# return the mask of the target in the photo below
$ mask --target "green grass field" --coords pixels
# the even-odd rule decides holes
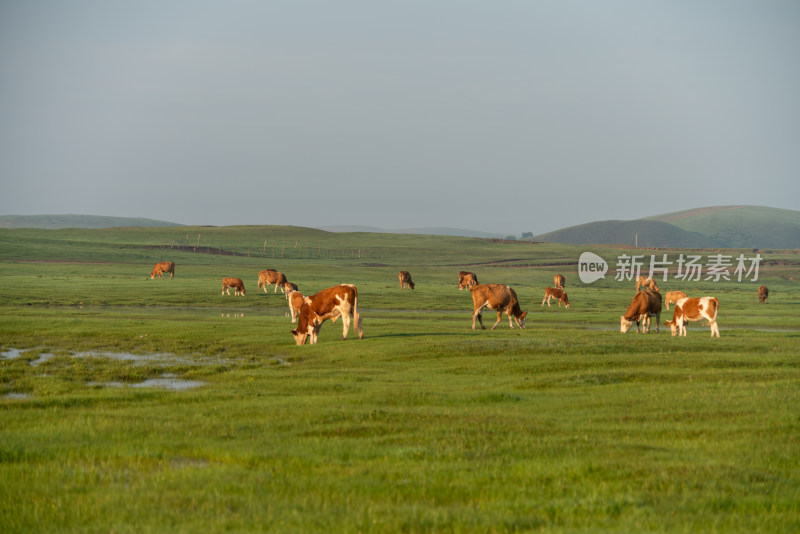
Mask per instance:
[[[575,263],[585,249],[611,259],[623,253],[652,254],[646,251],[412,235],[334,234],[294,227],[180,228],[91,230],[0,230],[0,465],[0,532],[791,532],[800,531],[800,301],[797,286],[800,256],[790,251],[764,251],[759,281],[658,282],[664,292],[676,289],[719,297],[721,339],[710,340],[708,326],[691,324],[686,338],[672,338],[667,327],[647,335],[619,334],[619,320],[634,294],[633,284],[608,278],[586,286],[578,280]],[[366,339],[341,341],[341,322],[323,326],[318,345],[295,346],[284,295],[255,292],[258,269],[278,268],[307,295],[343,281],[357,284]],[[527,314],[528,329],[509,329],[506,316],[495,331],[472,331],[470,294],[455,287],[461,269],[477,272],[480,281],[512,284]],[[539,305],[554,273],[566,275],[571,309]],[[242,277],[248,290],[246,297],[220,296],[222,276]],[[176,261],[175,280],[149,280],[152,265],[161,260]],[[396,274],[402,269],[411,271],[417,290],[401,292]],[[760,306],[755,291],[762,282],[770,287],[770,302]],[[494,312],[484,311],[484,322],[493,323]]]

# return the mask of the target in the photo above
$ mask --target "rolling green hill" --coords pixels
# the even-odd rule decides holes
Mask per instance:
[[[712,239],[718,246],[736,248],[800,248],[800,211],[754,206],[717,206],[684,211],[651,217],[645,220],[665,222],[687,231],[700,233]]]
[[[599,221],[571,227],[533,237],[537,241],[574,244],[618,244],[633,245],[638,238],[638,245],[646,247],[711,248],[760,248],[795,249],[800,247],[800,211],[753,206],[720,206],[695,209],[627,221]]]
[[[62,215],[8,215],[0,216],[0,228],[32,228],[51,229],[74,228],[102,228],[125,227],[166,227],[183,226],[177,223],[144,218],[134,218],[103,216],[64,214]]]

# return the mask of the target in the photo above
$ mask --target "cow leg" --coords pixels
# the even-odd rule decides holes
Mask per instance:
[[[346,310],[341,314],[342,318],[343,328],[342,341],[346,340],[350,326],[350,310]]]
[[[712,338],[716,336],[718,339],[720,336],[718,326],[716,322],[717,321],[715,321],[711,323],[711,336]]]
[[[475,330],[476,321],[476,317],[480,323],[481,329],[485,331],[485,327],[482,320],[481,308],[477,308],[473,313],[472,324],[472,329]]]
[[[497,314],[497,319],[493,326],[492,325],[491,330],[494,330],[496,327],[501,321],[502,311],[498,311]]]
[[[547,300],[547,296],[545,296],[542,301],[542,306],[544,305],[546,300]],[[549,307],[549,303],[548,301],[548,305]]]

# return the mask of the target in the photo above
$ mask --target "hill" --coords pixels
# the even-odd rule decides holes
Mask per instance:
[[[708,248],[717,246],[714,240],[704,235],[682,229],[674,225],[664,222],[649,220],[636,220],[630,221],[611,220],[593,222],[575,226],[536,236],[531,239],[537,241],[570,244],[622,244],[631,246],[636,245],[644,247]]]
[[[676,212],[647,218],[647,220],[660,221],[671,224],[687,231],[700,233],[713,239],[719,247],[744,248],[774,248],[791,249],[800,248],[800,211],[754,206],[717,206]]]
[[[102,228],[127,227],[167,227],[184,226],[177,223],[144,218],[131,218],[119,217],[66,214],[62,215],[10,215],[0,216],[0,228],[33,228],[48,229],[81,228],[95,229]]]
[[[368,226],[345,225],[341,226],[330,226],[320,227],[319,229],[332,232],[361,232],[380,233],[403,234],[413,234],[434,235],[460,237],[469,237],[493,239],[505,237],[505,235],[473,230],[444,227],[425,227],[389,230]]]
[[[800,211],[754,206],[716,206],[682,211],[628,221],[599,221],[566,228],[532,237],[533,240],[569,244],[617,244],[634,245],[638,235],[638,246],[650,247],[703,248],[767,248],[790,249],[800,248]]]

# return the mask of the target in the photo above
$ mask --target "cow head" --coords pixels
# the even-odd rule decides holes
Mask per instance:
[[[569,308],[569,302],[567,294],[564,290],[562,293],[563,294],[563,298],[559,300],[562,302],[563,302],[566,308]]]
[[[291,331],[298,346],[304,345],[306,341],[310,334],[307,330],[305,332],[299,328]]]
[[[627,333],[634,322],[631,320],[627,320],[624,316],[620,316],[620,332],[623,333]]]
[[[520,315],[516,317],[516,321],[520,328],[525,329],[525,320],[527,315],[527,311],[523,311]]]

